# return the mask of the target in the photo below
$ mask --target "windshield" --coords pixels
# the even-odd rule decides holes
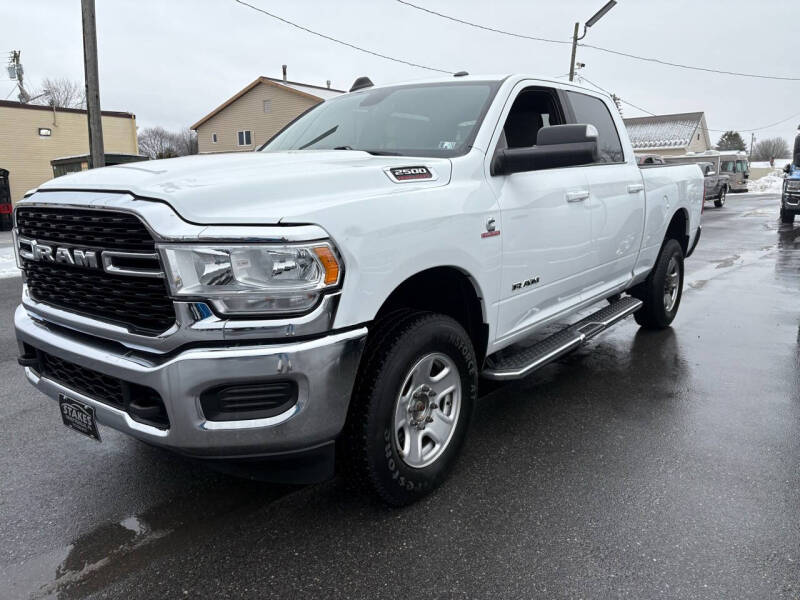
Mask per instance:
[[[323,102],[296,120],[264,145],[260,150],[268,152],[321,149],[361,150],[374,154],[439,157],[451,157],[466,153],[473,141],[482,120],[500,82],[454,82],[446,83],[412,85],[363,90]]]

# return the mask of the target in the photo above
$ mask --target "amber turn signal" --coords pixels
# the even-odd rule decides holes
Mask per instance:
[[[331,285],[337,283],[339,279],[340,271],[339,264],[332,250],[327,246],[319,246],[314,248],[315,253],[319,259],[325,271],[324,280],[325,285]]]

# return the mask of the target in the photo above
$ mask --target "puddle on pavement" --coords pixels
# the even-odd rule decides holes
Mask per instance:
[[[199,531],[228,518],[241,518],[242,514],[257,510],[299,488],[295,486],[279,486],[233,478],[226,480],[218,487],[182,497],[154,507],[138,515],[133,515],[116,522],[106,522],[80,536],[67,546],[36,557],[17,565],[9,565],[0,571],[0,598],[27,598],[34,600],[57,598],[63,600],[79,599],[97,591],[149,564],[160,555],[178,551],[192,540]]]

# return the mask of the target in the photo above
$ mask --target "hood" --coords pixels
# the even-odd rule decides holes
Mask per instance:
[[[277,224],[281,222],[314,222],[315,214],[333,205],[360,200],[366,197],[403,193],[415,189],[446,185],[450,181],[451,165],[449,159],[382,156],[374,156],[362,151],[314,150],[273,153],[255,152],[199,155],[170,159],[132,163],[86,171],[56,178],[38,187],[39,191],[56,190],[123,191],[139,197],[164,200],[187,221],[205,224]],[[389,168],[425,166],[434,174],[432,179],[400,182],[393,181],[384,170]]]

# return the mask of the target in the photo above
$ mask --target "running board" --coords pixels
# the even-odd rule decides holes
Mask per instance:
[[[506,380],[523,378],[535,370],[542,367],[575,349],[603,331],[637,311],[642,305],[641,301],[632,297],[624,297],[572,325],[531,346],[523,348],[516,352],[503,350],[487,358],[486,367],[482,373],[484,378],[496,380]]]

